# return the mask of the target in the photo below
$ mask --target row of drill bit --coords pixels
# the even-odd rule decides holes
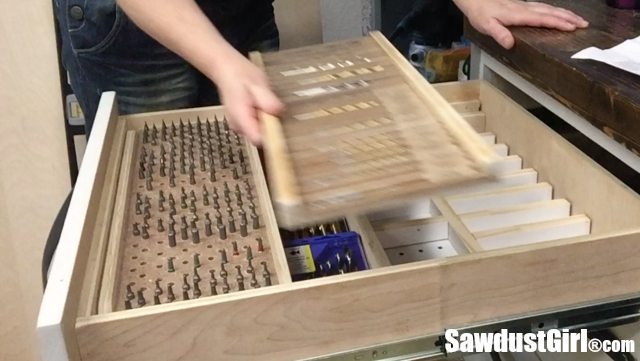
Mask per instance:
[[[267,287],[272,285],[271,274],[266,261],[261,262],[261,271],[262,285],[258,280],[257,273],[252,263],[254,258],[250,247],[246,245],[245,250],[247,265],[244,270],[245,274],[243,274],[243,270],[241,265],[235,265],[236,272],[235,279],[235,288],[238,292],[246,290],[250,287],[256,289],[263,286]],[[221,258],[218,273],[220,280],[216,277],[216,269],[209,269],[209,296],[215,296],[219,294],[228,294],[232,289],[232,281],[229,280],[230,276],[225,265],[229,264],[227,257],[223,250],[221,250]],[[194,256],[193,274],[184,273],[182,279],[182,295],[181,300],[198,299],[204,295],[200,286],[202,279],[198,271],[202,266],[198,258],[199,254],[195,253]],[[146,287],[141,287],[134,293],[133,289],[135,282],[127,284],[124,303],[126,309],[133,309],[133,301],[137,299],[136,303],[138,307],[144,307],[147,303],[145,296]],[[161,285],[162,279],[156,279],[153,297],[153,304],[156,305],[173,302],[177,299],[174,292],[175,283],[169,281],[166,285],[166,297],[163,303],[161,297],[165,292]],[[168,262],[169,272],[175,272],[175,268],[173,264],[173,257],[169,257]],[[191,283],[188,282],[191,275]],[[249,279],[247,287],[247,278]]]
[[[203,184],[202,199],[202,207],[212,207],[212,211],[215,212],[215,224],[218,236],[222,241],[228,238],[227,232],[232,233],[239,231],[241,237],[247,237],[249,233],[249,224],[247,213],[244,209],[243,194],[238,183],[236,184],[235,193],[238,220],[239,226],[236,226],[236,220],[235,211],[232,204],[231,192],[227,183],[225,181],[223,193],[226,204],[226,224],[223,220],[217,187],[213,188],[212,202],[209,201],[209,193],[207,187]],[[185,214],[181,216],[180,234],[181,240],[190,240],[195,244],[200,243],[200,230],[197,225],[200,219],[196,205],[197,197],[193,189],[188,197],[186,191],[182,186],[180,199],[181,209],[188,209],[190,213],[190,228]],[[151,226],[148,221],[152,218],[151,209],[151,199],[146,195],[143,200],[141,193],[136,193],[135,213],[142,216],[142,222],[133,222],[132,227],[133,236],[140,236],[144,239],[150,239],[149,230]],[[177,215],[176,200],[171,192],[166,200],[163,190],[159,190],[157,211],[161,213],[168,212],[168,229],[167,236],[170,247],[175,247],[177,243],[176,221],[175,216]],[[245,191],[244,195],[248,202],[248,206],[250,210],[251,228],[257,231],[261,226],[260,219],[255,205],[250,182],[245,178]],[[213,235],[213,223],[210,212],[205,212],[203,222],[205,236],[209,237]],[[163,219],[158,217],[156,227],[158,233],[165,232],[166,228]],[[164,207],[166,201],[169,207]]]

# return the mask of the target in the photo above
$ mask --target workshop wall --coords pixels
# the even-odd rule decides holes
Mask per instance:
[[[276,0],[274,4],[276,15],[276,19],[281,35],[281,48],[285,49],[308,45],[317,44],[322,42],[322,26],[320,6],[320,0]]]
[[[42,291],[40,267],[43,247],[52,222],[70,188],[69,174],[64,130],[51,1],[1,1],[0,6],[0,106],[0,263],[2,267],[0,274],[0,360],[16,360],[25,361],[38,360],[36,330],[36,322]]]

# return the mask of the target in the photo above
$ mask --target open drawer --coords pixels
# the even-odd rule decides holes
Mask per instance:
[[[164,119],[203,119],[223,113],[220,107],[118,117],[113,94],[104,96],[87,151],[41,309],[38,327],[44,356],[47,360],[289,360],[316,357],[374,345],[440,333],[446,328],[455,328],[531,314],[564,310],[572,307],[636,297],[640,292],[640,197],[492,86],[478,82],[437,85],[438,89],[490,143],[496,141],[496,150],[505,156],[505,173],[497,182],[458,189],[391,210],[349,217],[350,228],[359,232],[372,270],[294,283],[287,276],[276,234],[271,234],[270,244],[278,284],[239,292],[126,310],[100,310],[101,282],[108,264],[108,238],[119,211],[116,193],[126,153],[127,132]],[[264,187],[256,155],[252,153],[257,188]],[[272,232],[276,227],[269,216],[263,220]],[[268,191],[261,189],[262,199],[268,199]]]

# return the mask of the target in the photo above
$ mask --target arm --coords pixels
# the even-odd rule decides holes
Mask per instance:
[[[453,0],[468,18],[471,25],[479,31],[492,37],[502,46],[508,49],[514,46],[515,40],[507,26],[530,26],[551,28],[566,31],[573,31],[579,28],[585,28],[589,23],[579,16],[568,10],[537,2],[529,2],[517,0]]]
[[[260,134],[257,114],[260,110],[270,114],[279,113],[283,106],[270,89],[265,74],[231,46],[222,36],[193,0],[156,0],[151,3],[146,0],[118,0],[118,4],[139,27],[159,42],[183,58],[216,83],[220,91],[221,100],[225,104],[232,128],[244,134],[254,143],[260,143]]]

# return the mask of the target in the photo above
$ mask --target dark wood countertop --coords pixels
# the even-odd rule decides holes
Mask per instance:
[[[490,38],[481,34],[466,23],[464,35],[491,55],[592,123],[602,130],[640,155],[640,76],[604,64],[589,60],[574,60],[570,58],[573,54],[586,47],[595,46],[603,49],[612,47],[627,39],[640,36],[640,11],[620,10],[608,7],[603,0],[547,0],[546,3],[567,8],[579,14],[590,22],[589,28],[570,33],[565,33],[553,30],[530,28],[512,28],[516,41],[516,46],[511,50],[505,50]]]

